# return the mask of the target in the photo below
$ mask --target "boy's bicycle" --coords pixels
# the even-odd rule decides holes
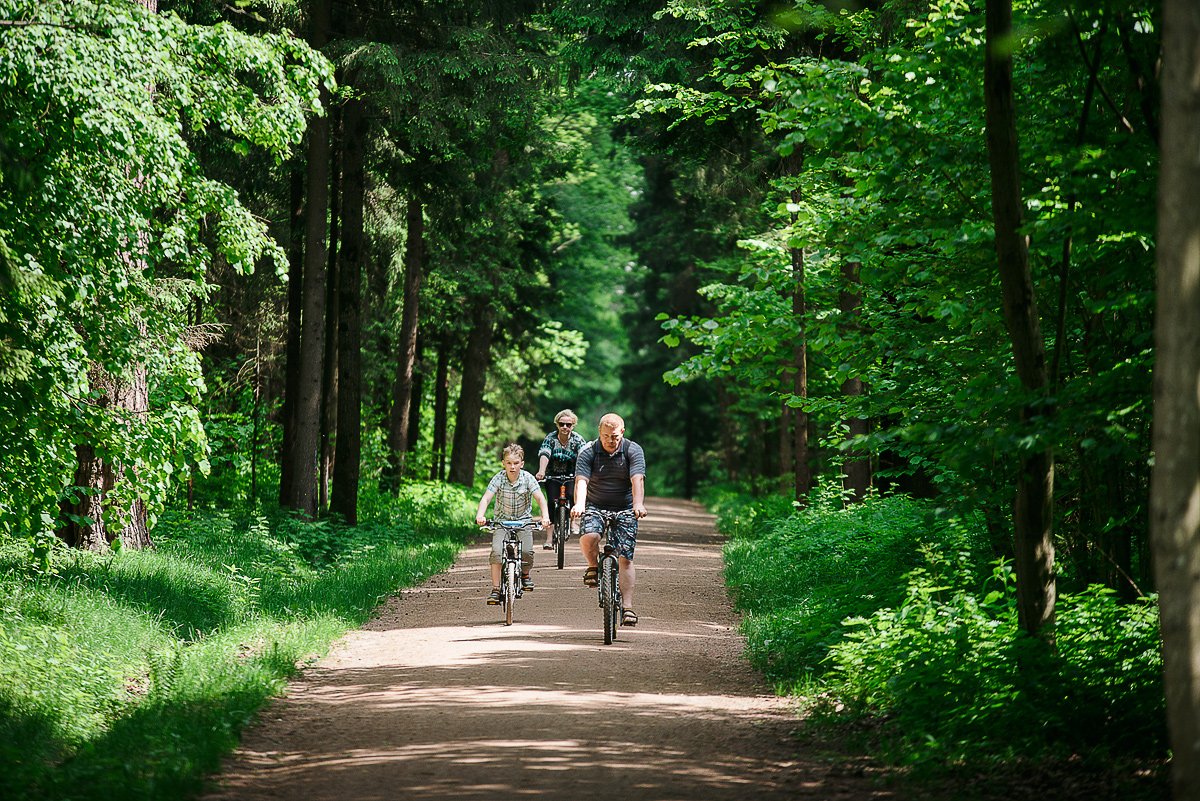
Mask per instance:
[[[523,548],[520,535],[526,528],[535,530],[540,526],[532,520],[516,521],[501,521],[488,519],[484,527],[493,532],[503,528],[505,535],[501,550],[501,582],[500,586],[501,604],[505,618],[505,625],[511,625],[513,621],[513,612],[516,599],[522,597],[522,566]]]
[[[551,500],[556,506],[552,517],[553,531],[553,546],[556,553],[557,568],[561,570],[564,566],[566,543],[570,533],[571,520],[570,515],[570,501],[568,497],[568,488],[574,480],[574,474],[546,476],[558,483],[558,492]]]
[[[633,510],[612,511],[592,508],[584,511],[583,517],[593,516],[600,519],[602,527],[600,532],[601,544],[597,571],[599,603],[603,616],[604,644],[611,644],[615,639],[623,609],[619,580],[619,566],[617,553],[608,535],[617,521],[623,519],[636,520]]]

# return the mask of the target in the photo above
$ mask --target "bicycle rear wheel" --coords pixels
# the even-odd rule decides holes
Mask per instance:
[[[569,512],[565,505],[560,505],[558,511],[554,539],[557,563],[557,569],[564,569],[564,562],[566,542],[570,524]]]
[[[611,644],[616,638],[619,614],[617,597],[618,593],[616,560],[609,555],[601,559],[599,581],[604,631],[604,644]]]
[[[505,612],[505,625],[511,625],[513,621],[513,614],[515,603],[517,582],[520,580],[517,572],[516,565],[511,561],[505,563],[504,585],[503,594],[503,601]]]

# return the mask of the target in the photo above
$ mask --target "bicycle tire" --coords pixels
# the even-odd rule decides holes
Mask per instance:
[[[566,541],[570,523],[569,513],[565,506],[560,505],[558,512],[558,517],[555,534],[555,544],[557,565],[557,569],[562,570],[564,566]]]
[[[516,582],[520,580],[515,565],[511,562],[505,563],[505,576],[503,598],[503,603],[505,611],[505,625],[512,625],[516,594]]]
[[[603,557],[600,564],[600,590],[604,632],[604,644],[612,644],[616,638],[617,627],[616,594],[616,572],[613,565],[614,559],[610,557]]]

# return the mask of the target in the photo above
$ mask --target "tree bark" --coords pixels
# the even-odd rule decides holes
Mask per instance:
[[[1157,252],[1158,264],[1153,439],[1155,459],[1151,482],[1150,527],[1155,579],[1159,596],[1167,719],[1173,757],[1171,761],[1174,799],[1200,799],[1200,618],[1200,395],[1200,228],[1200,78],[1200,7],[1192,0],[1164,0],[1161,158],[1159,177]]]
[[[297,162],[292,169],[290,192],[291,214],[287,300],[287,337],[285,359],[284,391],[281,410],[283,443],[280,455],[280,471],[279,504],[285,506],[285,495],[293,483],[293,466],[288,456],[288,443],[293,441],[295,434],[295,410],[300,384],[301,323],[303,306],[305,183],[305,171]]]
[[[364,157],[368,125],[362,99],[353,99],[346,104],[343,120],[344,159],[343,234],[339,271],[338,391],[337,398],[336,457],[334,461],[331,509],[350,525],[356,525],[361,458],[361,336],[360,325],[361,285],[365,252],[363,217],[366,179]]]
[[[317,454],[319,442],[319,422],[324,346],[326,271],[326,244],[329,185],[329,122],[327,116],[317,116],[310,121],[307,154],[307,198],[305,218],[305,246],[299,375],[294,410],[294,431],[290,441],[285,441],[285,462],[290,463],[290,484],[281,488],[281,500],[284,507],[315,517],[317,510]],[[310,42],[316,50],[327,44],[330,22],[330,0],[315,0],[312,6],[312,30]],[[322,86],[321,101],[325,109],[329,107],[329,92]]]
[[[392,408],[389,420],[388,449],[388,463],[385,474],[385,485],[395,489],[404,471],[404,463],[409,444],[409,421],[411,410],[414,366],[416,357],[419,322],[419,299],[424,267],[424,230],[423,205],[419,197],[413,196],[408,201],[406,217],[407,237],[405,253],[405,275],[403,307],[399,340],[399,356],[394,383]]]
[[[455,483],[470,486],[474,483],[481,413],[487,373],[491,359],[491,346],[494,332],[495,312],[489,299],[485,298],[477,302],[471,318],[477,321],[468,338],[463,363],[461,387],[456,413],[448,480]]]
[[[435,377],[434,416],[432,439],[430,479],[436,481],[444,481],[446,474],[446,463],[448,412],[450,346],[446,337],[442,336],[439,348]]]
[[[341,211],[341,110],[336,106],[330,110],[330,182],[327,268],[326,283],[325,336],[322,377],[321,408],[319,420],[319,444],[318,510],[322,512],[329,508],[329,497],[334,461],[338,411],[338,339],[340,323],[339,294],[339,231]]]
[[[1026,423],[1050,412],[1046,395],[1048,380],[1045,355],[1026,244],[1022,231],[1022,204],[1012,82],[1012,0],[988,0],[986,7],[985,110],[996,248],[1002,291],[1004,316],[1011,340],[1016,371],[1024,387],[1045,402],[1028,406],[1021,413]],[[1021,457],[1013,511],[1018,610],[1021,628],[1052,643],[1056,590],[1054,570],[1053,519],[1053,491],[1054,461],[1052,451],[1046,449]]]
[[[792,366],[794,370],[791,391],[792,395],[802,401],[807,400],[807,345],[805,325],[806,307],[805,256],[803,247],[791,242],[789,246],[792,274],[792,313],[797,329],[793,346]],[[809,446],[809,415],[801,406],[790,408],[792,431],[792,457],[794,465],[794,496],[796,501],[802,504],[806,503],[812,486]],[[797,150],[789,160],[789,172],[795,183],[790,193],[792,202],[798,206],[803,199],[799,183],[803,168],[803,154]],[[792,229],[789,237],[795,238],[797,234],[795,228],[798,216],[794,211],[791,216]]]

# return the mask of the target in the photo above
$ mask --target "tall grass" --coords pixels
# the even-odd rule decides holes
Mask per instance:
[[[63,550],[56,553],[52,573],[34,574],[27,553],[16,543],[0,543],[0,799],[178,799],[199,793],[203,778],[235,744],[240,730],[302,664],[324,653],[334,638],[365,621],[383,598],[448,566],[463,543],[474,534],[472,500],[460,491],[414,485],[390,509],[380,500],[370,520],[355,528],[251,514],[165,514],[154,533],[158,547],[150,551],[98,555]]]

